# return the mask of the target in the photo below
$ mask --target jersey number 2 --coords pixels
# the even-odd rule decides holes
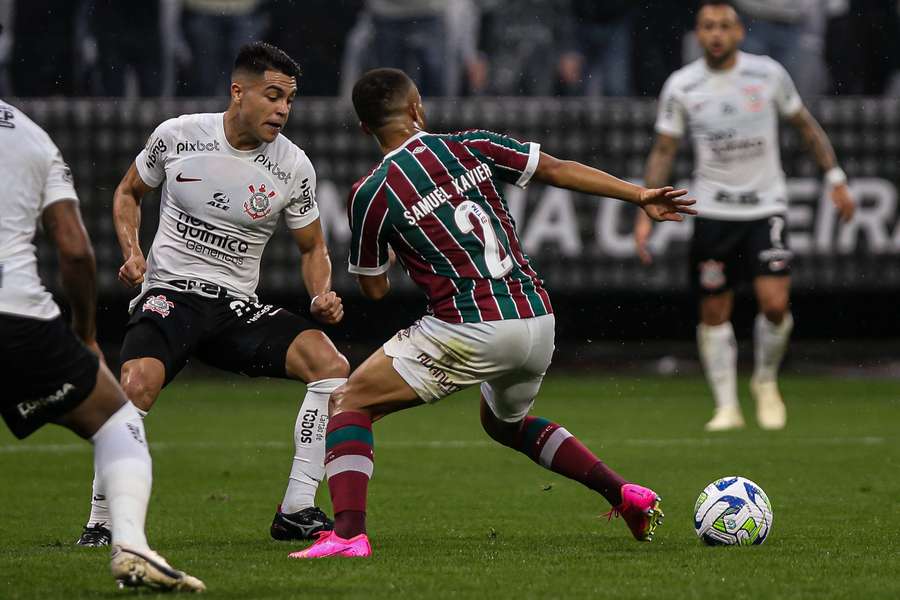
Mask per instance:
[[[474,202],[467,200],[456,206],[454,218],[456,224],[463,234],[471,233],[476,226],[468,216],[474,216],[479,225],[483,235],[485,263],[492,278],[499,279],[505,276],[513,267],[512,258],[508,255],[501,259],[499,243],[489,217],[483,209]]]

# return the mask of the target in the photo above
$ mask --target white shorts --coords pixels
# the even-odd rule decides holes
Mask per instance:
[[[551,360],[554,349],[555,317],[551,314],[532,318],[473,323],[451,324],[430,316],[424,317],[409,328],[400,331],[383,345],[385,355],[392,357],[394,369],[416,392],[424,402],[433,403],[450,394],[476,384],[481,384],[481,392],[496,417],[507,422],[518,422],[529,412]]]

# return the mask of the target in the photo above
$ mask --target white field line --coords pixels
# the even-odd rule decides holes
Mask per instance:
[[[618,445],[652,447],[694,447],[767,445],[772,446],[873,446],[888,443],[887,438],[870,436],[858,437],[799,437],[775,436],[766,439],[752,438],[734,438],[726,436],[717,437],[661,438],[636,438],[599,440],[587,439],[582,441],[589,446],[614,446]],[[265,449],[290,449],[289,442],[271,441],[224,442],[154,442],[150,439],[151,452],[208,449],[229,449],[242,450]],[[491,440],[380,441],[376,439],[376,448],[421,449],[464,449],[489,447],[497,445]],[[40,453],[57,454],[89,452],[92,447],[86,443],[46,444],[13,443],[0,445],[0,454],[25,454]]]

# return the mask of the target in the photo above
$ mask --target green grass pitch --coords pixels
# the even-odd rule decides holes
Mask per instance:
[[[784,432],[762,432],[754,426],[735,434],[704,434],[702,425],[712,409],[701,378],[597,378],[557,376],[549,378],[533,412],[563,424],[627,478],[649,485],[662,494],[666,520],[650,545],[633,541],[623,523],[599,517],[608,507],[600,496],[538,467],[519,454],[492,444],[479,428],[476,393],[471,390],[436,405],[394,415],[375,425],[376,469],[370,487],[369,526],[375,554],[372,560],[291,561],[286,554],[302,546],[269,540],[268,525],[283,491],[291,459],[293,423],[303,387],[295,383],[226,378],[215,382],[184,379],[166,390],[146,422],[154,459],[154,489],[148,521],[150,542],[176,566],[206,580],[209,598],[408,598],[421,597],[576,598],[900,598],[900,542],[900,382],[787,376],[781,385],[789,406],[789,426]],[[59,428],[47,427],[22,443],[0,429],[0,598],[122,598],[130,592],[116,590],[108,571],[106,549],[81,549],[72,545],[87,514],[92,471],[90,447]],[[690,510],[700,490],[714,478],[733,474],[748,476],[764,488],[774,504],[774,529],[763,547],[707,549],[694,535]],[[752,422],[752,406],[743,387],[745,415]],[[320,502],[330,510],[324,485]]]

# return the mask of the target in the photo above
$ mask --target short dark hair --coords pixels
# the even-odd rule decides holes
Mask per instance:
[[[352,102],[358,117],[362,123],[372,129],[377,129],[385,124],[388,118],[403,108],[409,90],[413,83],[409,76],[401,70],[390,68],[379,68],[366,72],[355,84],[352,91]]]
[[[698,13],[703,8],[707,6],[725,6],[730,7],[737,12],[737,8],[735,4],[732,0],[700,0],[698,4],[697,11]]]
[[[267,70],[273,70],[298,79],[301,75],[300,67],[287,53],[275,46],[265,42],[258,41],[243,45],[240,49],[235,60],[233,72],[244,71],[259,75],[263,74]]]

